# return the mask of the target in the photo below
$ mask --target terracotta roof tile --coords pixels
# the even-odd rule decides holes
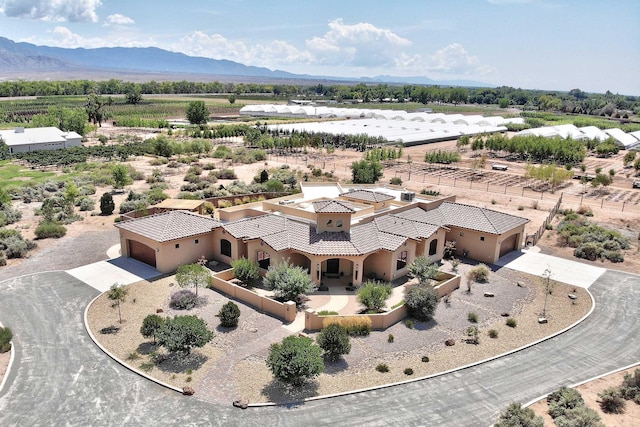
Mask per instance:
[[[438,207],[429,211],[426,211],[418,207],[396,214],[396,216],[433,225],[446,226],[453,226],[493,234],[501,234],[527,223],[528,219],[488,209],[458,203],[444,202]]]
[[[116,227],[159,242],[164,242],[188,237],[207,233],[221,225],[218,220],[182,210],[175,210],[154,215],[147,216],[114,224]]]
[[[314,211],[317,213],[354,213],[356,210],[348,206],[347,202],[335,200],[325,200],[313,202]]]
[[[395,197],[384,193],[368,190],[363,190],[359,190],[349,191],[340,195],[342,197],[357,200],[369,202],[381,202],[385,201],[394,200]]]
[[[233,237],[243,239],[253,239],[262,237],[271,234],[285,231],[286,227],[286,219],[280,216],[268,214],[260,216],[242,219],[230,222],[223,225],[223,228],[233,236]]]

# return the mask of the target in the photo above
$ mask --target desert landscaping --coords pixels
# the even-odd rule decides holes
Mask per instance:
[[[409,327],[403,321],[384,331],[373,331],[369,337],[352,338],[352,352],[337,362],[326,363],[325,373],[301,388],[288,387],[274,380],[265,363],[270,343],[278,342],[291,333],[282,322],[239,302],[242,314],[237,329],[218,327],[217,311],[229,299],[213,290],[201,289],[206,304],[183,313],[171,309],[167,302],[176,288],[174,276],[130,285],[130,293],[123,307],[123,324],[118,323],[117,314],[104,294],[94,302],[88,313],[89,327],[100,344],[133,369],[178,388],[190,386],[202,400],[227,404],[233,398],[245,399],[252,404],[269,402],[286,403],[312,397],[384,385],[432,375],[499,355],[529,344],[569,327],[589,312],[593,301],[584,289],[556,283],[547,304],[547,324],[538,324],[544,299],[544,280],[503,268],[493,272],[488,284],[477,284],[470,294],[462,288],[452,294],[449,303],[439,302],[434,321]],[[401,159],[386,166],[381,183],[389,183],[392,178],[402,178],[402,187],[418,192],[423,190],[436,191],[443,195],[455,194],[456,201],[529,218],[525,233],[535,234],[563,192],[563,209],[579,209],[584,198],[578,198],[584,188],[580,183],[570,182],[554,192],[525,189],[520,177],[523,173],[523,163],[510,162],[508,172],[494,172],[486,165],[481,178],[466,179],[473,153],[463,153],[463,162],[453,169],[434,168],[419,161]],[[556,228],[561,216],[556,216],[537,244],[542,252],[602,267],[637,272],[640,267],[638,240],[640,200],[633,191],[622,190],[627,199],[589,196],[583,205],[591,208],[595,223],[622,232],[631,242],[623,263],[579,260],[573,256],[573,248],[560,246]],[[139,334],[142,318],[161,309],[163,315],[194,314],[206,320],[215,335],[212,342],[182,361],[168,355]],[[284,164],[301,175],[315,167],[331,173],[338,180],[350,180],[350,164],[363,155],[350,149],[328,154],[317,152],[288,155],[270,154],[266,161],[244,165],[204,157],[199,159],[199,164],[216,163],[216,167],[233,168],[238,180],[248,183],[264,169],[278,169]],[[139,156],[125,163],[148,177],[159,168],[166,182],[165,193],[171,197],[178,194],[189,166],[185,164],[173,169],[151,163],[154,158]],[[117,214],[117,209],[112,216],[101,216],[94,211],[81,213],[83,219],[68,225],[65,239],[72,239],[90,231],[111,230]],[[41,203],[16,201],[13,205],[22,212],[22,219],[11,227],[20,230],[25,238],[34,239],[35,224],[40,219],[33,212]],[[404,148],[406,158],[421,159],[428,150],[456,150],[455,141]],[[469,310],[479,314],[480,344],[467,344],[464,331],[470,324],[466,317]],[[150,188],[146,180],[139,180],[112,194],[117,208],[129,192],[140,192]],[[123,131],[107,124],[98,131],[115,141]],[[56,239],[39,240],[34,253],[57,246]],[[605,167],[622,167],[621,156],[599,160]],[[94,196],[97,206],[101,194],[113,191],[110,186],[97,187]],[[146,139],[157,135],[146,130],[130,131]],[[627,187],[627,180],[620,178],[608,191],[617,193],[616,185]],[[505,326],[505,314],[517,321],[516,328]],[[116,334],[104,334],[99,331],[112,326],[120,328]],[[386,364],[390,372],[382,373],[375,370],[378,364]],[[485,289],[495,293],[496,299],[483,298]],[[6,268],[19,264],[21,259],[9,259]],[[309,307],[324,297],[311,295]],[[242,145],[240,140],[226,140],[223,144]],[[451,265],[444,261],[441,270],[451,272]],[[9,362],[6,354],[0,356],[0,366]],[[219,179],[217,184],[228,185],[234,181]],[[497,331],[497,338],[489,338],[488,330]],[[461,274],[472,265],[462,262]],[[445,346],[447,339],[455,340],[455,346]],[[578,295],[576,300],[567,299],[568,294]],[[89,144],[99,144],[95,138],[89,138]],[[404,374],[411,367],[412,375]]]

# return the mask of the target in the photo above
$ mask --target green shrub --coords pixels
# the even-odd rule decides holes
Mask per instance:
[[[394,336],[393,334],[389,334],[388,337],[387,341],[390,343],[393,343],[394,341]]]
[[[498,337],[498,331],[494,329],[490,329],[488,332],[489,337],[494,339]]]
[[[0,266],[6,266],[7,264],[7,256],[4,250],[0,250]]]
[[[320,374],[324,369],[324,363],[321,354],[321,348],[313,344],[313,340],[306,337],[290,336],[283,339],[282,343],[275,343],[271,345],[269,355],[266,362],[274,377],[282,382],[298,386],[302,385],[307,379],[312,378]]]
[[[428,363],[430,360],[429,356],[422,356],[421,361],[425,363]]]
[[[37,227],[34,231],[36,238],[40,239],[53,238],[59,238],[63,237],[66,233],[67,229],[63,225],[50,221],[41,221]]]
[[[559,427],[605,427],[605,424],[602,423],[600,415],[594,410],[585,406],[578,406],[574,408],[566,410],[564,414],[554,419],[555,425]]]
[[[412,368],[405,368],[407,369],[403,369],[405,370],[403,371],[405,375],[409,376],[413,375],[414,372]]]
[[[4,353],[9,351],[11,348],[11,341],[13,337],[13,335],[12,330],[8,327],[0,327],[0,353]]]
[[[530,408],[523,408],[520,403],[512,403],[507,408],[500,416],[494,427],[544,427],[544,421],[542,417],[536,416],[534,411]]]
[[[414,328],[414,323],[413,319],[406,319],[404,323],[407,328],[412,329]]]
[[[506,321],[506,325],[512,328],[515,328],[517,325],[517,320],[513,318],[508,318]]]
[[[567,410],[575,408],[579,406],[584,406],[584,400],[578,391],[572,388],[568,388],[563,386],[547,396],[547,401],[549,409],[548,411],[552,418],[556,418],[564,415]]]
[[[365,306],[367,310],[379,311],[385,306],[386,300],[392,293],[392,289],[390,285],[373,280],[369,280],[358,290],[357,295],[358,302]]]
[[[479,283],[487,282],[489,278],[490,269],[486,265],[481,263],[471,268],[467,273],[467,277],[476,282],[481,282]]]
[[[390,184],[393,185],[402,185],[402,179],[399,177],[394,177],[390,179]]]
[[[231,265],[233,268],[235,277],[241,281],[248,286],[251,286],[255,280],[256,280],[260,277],[259,272],[259,266],[257,262],[253,260],[250,260],[244,257],[240,257],[242,258],[235,259],[231,261]]]
[[[383,363],[379,364],[378,364],[375,369],[379,372],[384,373],[389,372],[389,368],[387,364]]]
[[[346,328],[337,323],[332,323],[322,329],[316,340],[318,344],[323,351],[325,355],[329,360],[334,361],[344,354],[350,354],[351,346],[349,334]]]
[[[236,327],[241,313],[239,308],[234,302],[230,301],[223,305],[218,314],[220,321],[221,326],[226,327]]]
[[[409,315],[419,321],[430,321],[437,307],[437,296],[436,292],[430,284],[418,284],[416,285],[405,287],[405,302]]]
[[[631,374],[625,374],[620,390],[621,394],[623,398],[629,400],[633,400],[640,405],[640,368],[635,370],[633,377]]]
[[[620,391],[613,387],[611,387],[606,389],[602,392],[598,394],[600,406],[604,413],[608,413],[621,414],[625,412],[626,403],[622,396]]]
[[[155,363],[153,362],[147,362],[140,364],[139,367],[142,370],[146,372],[148,372],[152,371],[155,366]]]
[[[468,321],[472,323],[477,323],[478,321],[478,315],[474,312],[469,312],[468,315]]]
[[[323,310],[316,313],[320,316],[324,316],[339,315],[339,313],[335,311],[325,310]]]

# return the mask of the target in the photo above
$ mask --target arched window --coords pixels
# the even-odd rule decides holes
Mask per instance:
[[[226,239],[222,239],[220,243],[220,253],[225,256],[231,257],[232,255],[231,242]]]
[[[430,242],[429,251],[429,255],[435,255],[437,252],[438,239],[435,239]]]

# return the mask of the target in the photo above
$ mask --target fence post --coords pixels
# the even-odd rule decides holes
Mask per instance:
[[[456,179],[458,178],[454,177],[454,189],[456,186]]]
[[[624,212],[624,209],[626,201],[627,200],[623,201],[622,206],[622,212]]]
[[[604,198],[603,196],[601,203],[601,210],[603,208]]]
[[[504,189],[504,193],[505,195],[507,190],[507,186],[505,183]]]

